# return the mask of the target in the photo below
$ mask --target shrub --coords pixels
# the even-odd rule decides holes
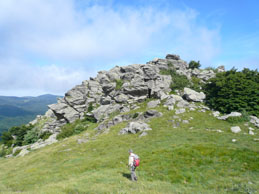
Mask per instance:
[[[120,90],[121,89],[123,84],[123,80],[119,79],[120,80],[116,80],[116,85],[115,90]]]
[[[171,90],[175,90],[177,89],[181,90],[185,87],[187,87],[191,84],[190,83],[188,79],[185,75],[181,75],[177,73],[175,69],[170,69],[168,70],[162,70],[161,69],[160,74],[165,75],[171,75],[172,80],[171,87],[170,85],[171,89]]]
[[[94,109],[93,104],[94,103],[89,103],[89,105],[87,111],[90,112]]]
[[[203,85],[205,85],[200,81],[202,80],[196,77],[192,77],[191,82],[190,88],[198,92],[201,92],[202,90]]]
[[[46,131],[42,133],[39,137],[39,138],[44,140],[48,139],[51,134],[52,136],[52,133],[48,131]]]
[[[209,80],[209,81],[205,86],[206,100],[206,104],[210,107],[221,112],[225,113],[229,113],[233,111],[239,111],[237,112],[245,111],[251,115],[259,116],[259,74],[257,70],[253,70],[245,69],[239,73],[236,69],[231,69],[231,70],[224,72],[216,74],[216,77]]]
[[[196,68],[199,69],[201,65],[199,60],[198,62],[197,62],[193,60],[189,62],[189,68],[194,69]]]
[[[34,143],[39,139],[39,135],[36,129],[31,129],[33,130],[29,130],[24,137],[23,145],[26,145]]]
[[[77,120],[76,122],[65,125],[61,128],[61,132],[58,134],[57,139],[61,139],[72,136],[73,135],[81,133],[81,132],[86,130],[88,127],[88,125],[84,125],[81,120]]]
[[[23,149],[17,149],[13,155],[13,156],[17,156],[22,150]]]
[[[136,112],[136,114],[135,112],[132,118],[134,119],[138,117],[139,115],[140,114]]]
[[[9,132],[11,131],[6,131],[5,133],[4,131],[1,137],[3,144],[9,147],[12,145],[14,140],[11,133]]]
[[[96,123],[97,121],[93,116],[85,115],[83,121],[84,122]]]

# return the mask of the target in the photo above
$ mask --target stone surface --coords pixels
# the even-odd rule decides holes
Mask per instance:
[[[160,100],[155,100],[148,102],[147,107],[149,108],[153,108],[157,107],[160,103]]]
[[[148,110],[144,113],[144,117],[148,119],[148,118],[161,117],[163,114],[155,110]]]
[[[242,114],[238,112],[231,112],[230,114],[219,117],[216,117],[221,120],[225,120],[230,117],[238,117],[242,116]]]
[[[259,128],[259,119],[255,116],[250,116],[250,122],[255,125],[255,126]]]
[[[236,133],[242,132],[241,131],[241,130],[239,126],[233,126],[235,127],[231,127],[231,132]]]
[[[176,109],[175,114],[181,114],[185,112],[186,110],[183,108],[179,108],[181,109]]]
[[[22,149],[21,152],[16,156],[20,156],[23,157],[29,153],[30,152],[26,149]]]
[[[184,94],[183,96],[186,100],[191,101],[198,102],[202,102],[205,98],[206,97],[204,93],[202,92],[197,92],[189,88],[184,88]]]
[[[122,129],[119,133],[120,134],[125,134],[130,133],[135,134],[139,132],[152,130],[149,126],[149,125],[143,122],[139,121],[135,122],[130,122],[127,127]]]

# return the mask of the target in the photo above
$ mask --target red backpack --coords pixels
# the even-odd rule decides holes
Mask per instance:
[[[134,163],[133,163],[135,167],[138,167],[140,164],[140,160],[139,156],[135,154],[134,157]]]

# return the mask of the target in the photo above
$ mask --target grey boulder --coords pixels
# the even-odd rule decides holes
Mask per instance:
[[[202,102],[205,98],[206,97],[204,93],[202,92],[197,92],[189,88],[184,88],[184,94],[183,96],[186,100],[191,101],[198,102]]]

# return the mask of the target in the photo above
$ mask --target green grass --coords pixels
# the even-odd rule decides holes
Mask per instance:
[[[119,130],[126,126],[126,121],[111,128],[109,133],[103,133],[97,136],[95,130],[96,124],[91,124],[85,132],[65,139],[39,150],[34,151],[23,157],[0,159],[0,193],[69,193],[73,194],[80,193],[258,193],[259,189],[259,143],[252,140],[259,137],[258,133],[254,136],[247,135],[248,129],[243,123],[238,123],[242,130],[241,134],[234,134],[230,132],[231,123],[215,119],[207,113],[197,112],[187,112],[179,117],[183,119],[194,118],[189,124],[182,124],[177,128],[173,128],[172,122],[175,111],[168,111],[162,107],[158,107],[157,110],[163,112],[163,117],[152,119],[149,123],[153,130],[148,132],[147,136],[140,138],[136,135],[118,135]],[[141,157],[141,163],[137,170],[139,181],[135,183],[129,180],[129,170],[127,169],[128,153],[130,147]],[[91,141],[84,144],[78,144],[76,139],[85,137],[87,135]],[[140,108],[129,113],[142,112],[146,110],[145,102]],[[215,132],[214,129],[221,129],[222,133]],[[232,138],[238,139],[234,144]]]

